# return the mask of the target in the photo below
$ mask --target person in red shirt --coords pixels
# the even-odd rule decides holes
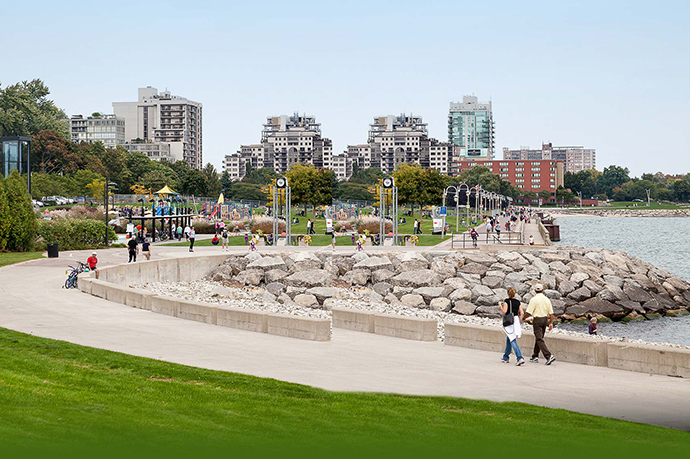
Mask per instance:
[[[90,270],[96,273],[96,279],[100,278],[99,277],[99,272],[97,268],[98,259],[97,258],[97,253],[94,251],[91,256],[87,260],[87,264]]]

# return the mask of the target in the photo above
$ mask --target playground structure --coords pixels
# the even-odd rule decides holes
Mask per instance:
[[[253,207],[251,204],[231,203],[220,203],[216,201],[210,201],[203,203],[201,213],[205,218],[210,219],[230,220],[232,221],[247,220],[251,219],[253,215]]]
[[[329,209],[330,216],[337,221],[354,220],[358,220],[360,217],[360,208],[359,204],[341,203],[334,203]]]

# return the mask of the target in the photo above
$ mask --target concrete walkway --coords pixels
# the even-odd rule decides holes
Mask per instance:
[[[500,363],[500,354],[387,337],[336,329],[330,342],[313,342],[227,328],[188,321],[116,304],[72,290],[61,289],[66,265],[76,259],[85,260],[89,252],[61,252],[59,259],[44,259],[0,268],[0,326],[34,335],[141,356],[211,369],[237,372],[315,386],[329,390],[386,392],[421,395],[437,395],[506,401],[515,401],[676,428],[690,431],[690,380],[557,362],[552,366],[528,364],[520,367]],[[126,249],[99,250],[99,257],[103,266],[126,261]],[[153,257],[190,256],[188,249],[158,246]],[[200,247],[195,253],[220,253],[217,247]],[[247,249],[240,247],[232,250],[244,253]],[[330,247],[313,249],[330,251]],[[404,247],[400,250],[424,249]],[[263,252],[274,251],[266,247]]]

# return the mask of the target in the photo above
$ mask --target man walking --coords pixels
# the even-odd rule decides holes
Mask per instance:
[[[536,294],[530,301],[526,312],[523,319],[533,316],[533,330],[535,338],[535,344],[532,357],[528,360],[533,363],[538,363],[538,357],[540,350],[546,360],[546,365],[550,365],[555,361],[555,357],[550,352],[544,341],[544,335],[548,324],[549,331],[553,330],[553,324],[554,316],[551,301],[543,293],[544,288],[542,284],[536,284],[534,287]]]
[[[128,263],[132,262],[136,262],[136,258],[139,251],[139,247],[138,245],[137,238],[130,238],[127,244],[129,257]]]

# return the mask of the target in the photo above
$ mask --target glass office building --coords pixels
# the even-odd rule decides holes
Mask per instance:
[[[461,158],[474,159],[494,159],[494,125],[491,102],[485,103],[479,103],[476,96],[464,96],[462,103],[451,102],[448,119],[448,133],[449,141],[460,148],[458,153]]]
[[[4,178],[9,176],[14,170],[18,170],[22,174],[27,173],[27,186],[30,193],[30,145],[31,141],[30,137],[16,136],[14,137],[4,137],[0,138],[0,144],[2,155],[0,158],[2,162],[1,166]]]

